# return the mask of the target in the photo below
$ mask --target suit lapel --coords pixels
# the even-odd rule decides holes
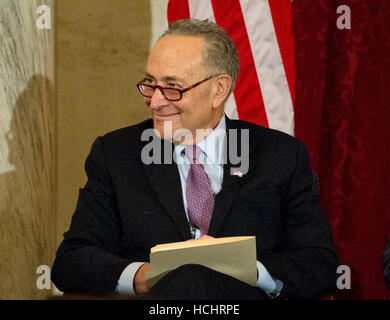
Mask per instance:
[[[249,165],[248,172],[241,175],[241,173],[238,169],[234,170],[235,166],[231,163],[229,155],[229,129],[236,129],[238,133],[238,150],[241,150],[240,128],[232,121],[226,117],[227,143],[226,164],[224,164],[224,170],[222,188],[220,192],[216,195],[213,215],[211,220],[208,234],[211,236],[217,236],[218,232],[222,226],[237,195],[242,185],[249,180],[254,170],[256,160],[251,155],[253,152],[253,147],[250,139],[249,144],[249,154],[245,156],[249,157]]]
[[[172,160],[170,164],[146,164],[142,161],[142,166],[157,197],[160,202],[172,219],[179,231],[184,241],[191,238],[189,225],[185,213],[183,201],[180,177],[176,163]],[[164,159],[164,149],[166,156],[169,152],[172,156],[173,147],[171,143],[155,137],[161,146],[161,159]],[[142,149],[148,142],[141,142],[141,146],[140,155]]]
[[[189,225],[186,216],[184,208],[180,177],[176,163],[173,161],[169,164],[146,164],[142,163],[143,168],[156,195],[160,202],[172,219],[184,240],[190,239],[191,237]],[[217,236],[218,232],[222,226],[237,195],[242,185],[249,180],[255,168],[257,159],[252,156],[254,148],[250,139],[249,144],[249,168],[247,173],[240,176],[240,172],[234,173],[234,167],[229,156],[229,129],[236,129],[238,133],[238,150],[241,150],[240,127],[234,122],[226,117],[227,143],[227,151],[226,164],[224,164],[224,171],[222,187],[221,191],[216,195],[213,214],[210,224],[209,231],[209,236]],[[173,145],[169,142],[157,138],[161,145],[161,159],[164,159],[164,149],[167,154],[172,153],[173,149]],[[142,149],[148,142],[141,141],[139,154],[141,154]]]

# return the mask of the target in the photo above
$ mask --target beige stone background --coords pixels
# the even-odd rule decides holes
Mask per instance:
[[[97,136],[118,128],[136,123],[148,117],[148,112],[135,85],[144,75],[146,61],[150,46],[164,27],[167,0],[0,0],[0,244],[0,299],[44,299],[52,296],[53,284],[49,283],[48,289],[38,289],[37,279],[44,274],[37,273],[37,266],[44,265],[51,267],[56,249],[69,225],[76,203],[78,191],[85,183],[84,162],[92,143]],[[35,22],[39,16],[36,11],[41,4],[48,5],[51,10],[51,30],[39,30]]]
[[[79,187],[85,184],[84,161],[95,138],[111,130],[139,122],[148,116],[148,112],[136,88],[136,83],[144,76],[146,60],[150,46],[151,32],[150,10],[148,1],[106,0],[58,0],[56,14],[56,88],[57,112],[57,203],[61,205],[57,209],[57,228],[64,232],[70,225],[69,213],[74,211]],[[61,233],[57,231],[57,241],[63,238]]]

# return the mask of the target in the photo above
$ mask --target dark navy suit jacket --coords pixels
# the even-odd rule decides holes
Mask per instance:
[[[187,240],[191,238],[190,230],[184,209],[178,169],[176,164],[144,164],[141,160],[141,151],[147,142],[140,139],[143,130],[154,127],[150,119],[139,124],[108,133],[95,141],[85,164],[88,181],[80,193],[69,231],[64,234],[64,239],[58,249],[52,272],[52,280],[60,290],[71,293],[108,294],[113,292],[124,268],[132,262],[149,260],[150,248],[157,244]],[[336,269],[339,263],[332,237],[331,229],[319,204],[317,180],[309,165],[308,153],[304,144],[289,135],[240,120],[231,120],[226,118],[227,129],[248,129],[250,134],[249,159],[249,171],[241,177],[231,174],[232,163],[225,164],[222,190],[216,195],[214,210],[208,234],[215,237],[256,235],[257,259],[263,264],[273,277],[284,281],[284,286],[280,298],[312,298],[335,287],[336,281]],[[168,142],[162,140],[162,146],[167,148]]]

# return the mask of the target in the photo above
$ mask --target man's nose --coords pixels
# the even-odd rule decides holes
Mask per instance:
[[[162,107],[166,106],[170,104],[169,100],[166,99],[159,88],[156,88],[151,98],[151,100],[150,107],[153,109],[158,109]]]

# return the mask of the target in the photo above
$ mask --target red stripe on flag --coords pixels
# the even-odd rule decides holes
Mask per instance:
[[[169,0],[167,10],[167,15],[168,23],[179,20],[184,19],[189,19],[190,17],[190,12],[189,7],[188,0]]]
[[[235,98],[239,119],[249,121],[269,128],[268,122],[255,65],[251,48],[239,0],[228,1],[212,0],[212,4],[215,18],[217,24],[225,28],[235,43],[238,51],[240,62],[240,72],[236,83],[236,87],[233,93]]]
[[[293,105],[295,108],[295,76],[296,72],[295,67],[294,40],[293,30],[292,23],[292,15],[291,0],[280,0],[276,1],[272,0],[268,1],[270,8],[274,26],[283,63],[292,99]]]

